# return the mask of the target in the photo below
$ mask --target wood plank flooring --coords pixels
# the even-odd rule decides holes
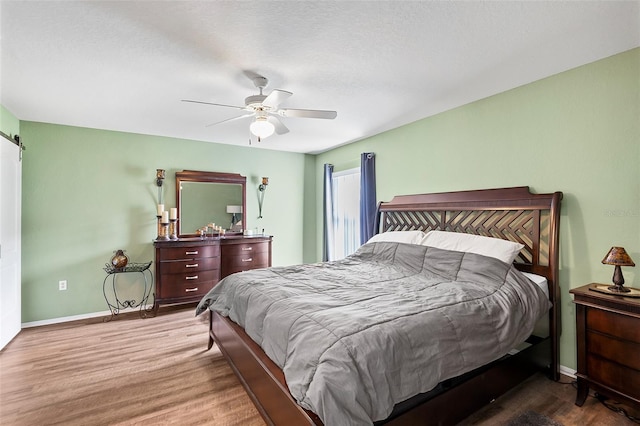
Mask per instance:
[[[25,329],[0,353],[0,425],[137,425],[141,424],[216,425],[265,425],[255,408],[215,345],[210,351],[206,351],[208,319],[206,315],[195,317],[193,306],[181,309],[167,308],[154,318],[141,319],[135,314],[126,314],[106,323],[96,319]],[[535,376],[525,384],[464,421],[462,425],[494,425],[505,424],[519,413],[530,409],[544,414],[565,425],[633,425],[631,421],[607,409],[591,397],[582,408],[574,406],[575,391],[572,386],[552,382],[541,376]]]

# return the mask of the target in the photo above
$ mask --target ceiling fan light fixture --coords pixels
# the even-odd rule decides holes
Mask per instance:
[[[251,133],[261,139],[267,138],[273,134],[275,130],[275,126],[267,120],[267,117],[263,116],[258,116],[252,124],[251,122],[250,129]]]

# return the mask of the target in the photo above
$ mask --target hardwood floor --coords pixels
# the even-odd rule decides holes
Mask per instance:
[[[125,314],[108,323],[96,319],[25,329],[0,353],[0,425],[121,425],[158,424],[265,425],[247,395],[216,347],[207,352],[207,315],[195,317],[193,307],[178,309],[169,307],[154,318],[141,319],[135,314]],[[582,408],[574,406],[575,391],[573,387],[552,382],[541,376],[535,376],[524,384],[464,421],[462,425],[494,425],[505,424],[518,413],[528,410],[537,411],[565,425],[631,425],[635,423],[608,409],[591,397]]]

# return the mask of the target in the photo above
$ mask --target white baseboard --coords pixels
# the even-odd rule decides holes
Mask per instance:
[[[111,311],[104,311],[100,312],[97,312],[77,315],[50,319],[23,323],[21,324],[21,328],[28,328],[40,326],[49,325],[68,322],[100,317],[111,316]],[[121,313],[129,312],[133,312],[135,310],[130,310],[125,311],[121,310]],[[146,309],[151,309],[153,305],[149,305]],[[136,311],[140,308],[135,308]]]
[[[560,373],[564,375],[568,376],[575,379],[577,377],[575,376],[576,370],[570,368],[562,365],[560,365],[559,368]]]

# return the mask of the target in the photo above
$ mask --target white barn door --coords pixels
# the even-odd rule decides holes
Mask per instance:
[[[21,328],[21,160],[21,147],[4,137],[0,137],[0,349],[4,348],[19,332]]]

